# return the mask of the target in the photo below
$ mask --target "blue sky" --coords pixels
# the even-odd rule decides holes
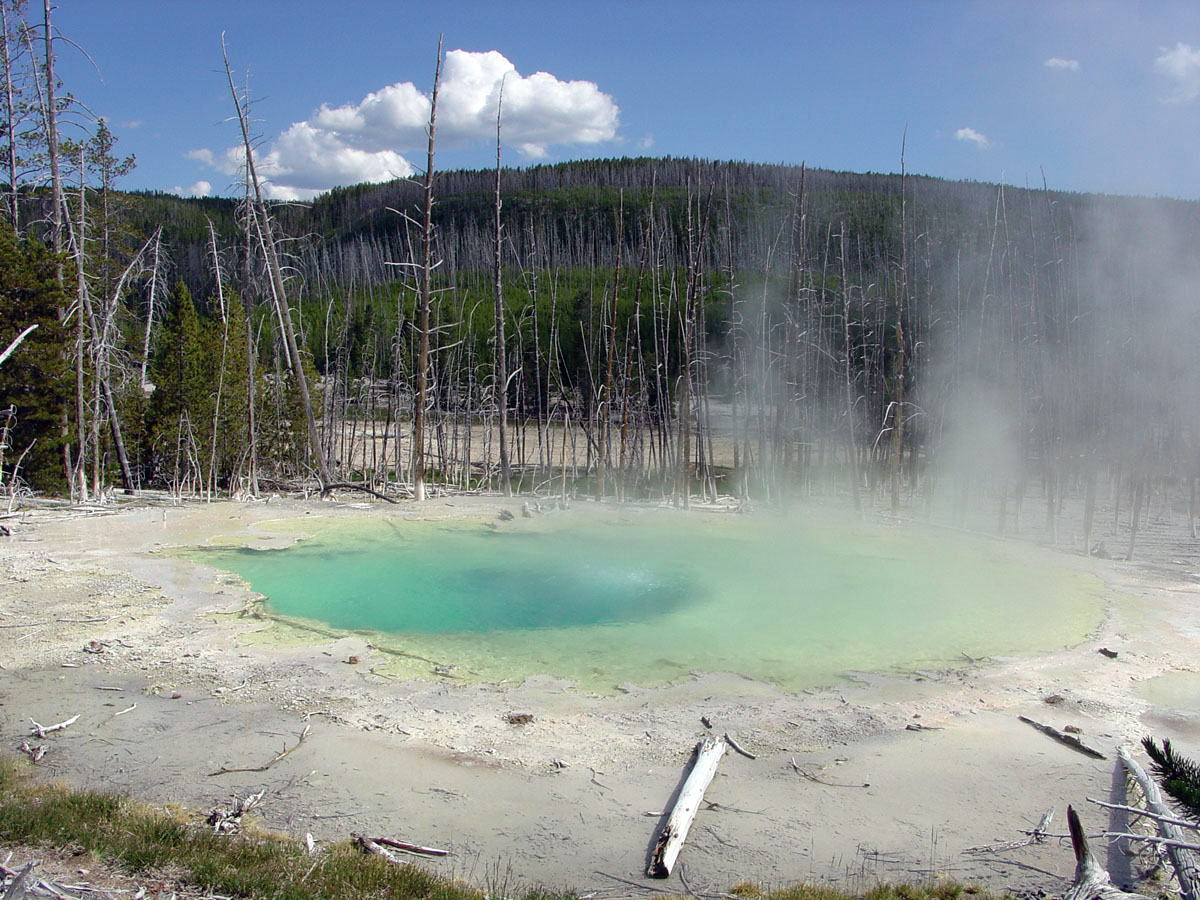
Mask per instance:
[[[448,80],[437,166],[478,167],[494,165],[494,98],[499,76],[505,69],[505,162],[517,165],[601,156],[665,155],[791,163],[853,171],[896,172],[906,125],[908,171],[949,178],[1041,184],[1043,170],[1051,188],[1200,198],[1200,2],[780,2],[440,3],[358,0],[61,0],[54,17],[60,33],[85,48],[92,61],[64,42],[59,49],[59,72],[69,90],[110,123],[122,153],[136,153],[138,168],[123,182],[127,188],[227,193],[234,179],[226,151],[239,141],[219,55],[222,30],[239,81],[249,72],[263,157],[275,166],[276,195],[305,197],[339,182],[380,179],[424,164],[414,125],[432,82],[438,34],[445,35]]]

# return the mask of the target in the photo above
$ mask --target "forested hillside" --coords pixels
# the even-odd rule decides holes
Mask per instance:
[[[1082,498],[1088,523],[1100,488],[1129,492],[1138,506],[1155,483],[1194,484],[1199,460],[1196,430],[1200,205],[1184,201],[1061,193],[1052,190],[694,159],[608,159],[492,171],[430,172],[430,178],[335,189],[308,204],[273,204],[255,196],[256,173],[247,172],[242,199],[188,199],[118,190],[129,165],[103,121],[88,143],[54,140],[54,96],[8,127],[7,235],[0,249],[0,351],[30,324],[39,325],[0,367],[0,407],[5,413],[0,473],[5,489],[101,497],[110,486],[164,488],[181,494],[253,494],[274,484],[354,484],[388,496],[424,495],[424,485],[611,497],[712,497],[719,493],[773,502],[820,491],[859,501],[869,491],[896,508],[951,496],[963,509],[978,490],[1021,502],[1035,483],[1051,521],[1065,491]]]

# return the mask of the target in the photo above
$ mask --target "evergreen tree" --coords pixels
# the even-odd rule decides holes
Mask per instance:
[[[19,242],[10,226],[0,227],[0,347],[4,347],[29,325],[39,326],[0,367],[0,414],[13,407],[15,417],[4,453],[5,477],[18,456],[28,448],[19,473],[34,490],[59,491],[65,483],[61,449],[66,439],[64,428],[70,395],[69,373],[63,349],[66,343],[57,310],[66,304],[56,277],[56,258],[35,242]]]
[[[263,459],[275,468],[278,473],[292,477],[308,477],[312,474],[306,467],[308,444],[307,426],[302,393],[291,371],[283,366],[278,353],[273,373],[263,373],[260,383],[260,393],[264,399],[263,422]],[[310,355],[302,352],[301,359],[310,394],[315,392],[318,376]]]
[[[1156,744],[1153,738],[1145,737],[1142,742],[1144,748],[1151,760],[1152,773],[1167,794],[1175,801],[1186,816],[1200,823],[1200,766],[1195,761],[1177,754],[1174,750],[1169,739],[1163,739],[1161,747]]]
[[[241,300],[236,293],[226,288],[224,297],[226,312],[224,319],[212,329],[209,356],[222,371],[220,406],[216,414],[216,435],[214,461],[217,483],[230,487],[242,466],[243,458],[248,451],[247,382],[247,366],[245,314]]]
[[[150,479],[174,482],[188,472],[190,465],[201,459],[208,460],[201,440],[211,426],[211,392],[215,385],[214,374],[200,320],[187,287],[180,281],[174,287],[169,299],[169,308],[162,329],[152,371],[154,390],[150,402],[147,432]]]

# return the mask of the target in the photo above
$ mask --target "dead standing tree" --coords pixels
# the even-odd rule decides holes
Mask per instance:
[[[703,315],[701,291],[702,272],[701,267],[703,250],[707,234],[713,188],[710,184],[702,215],[698,208],[696,214],[699,220],[699,234],[694,229],[690,201],[688,216],[688,254],[684,304],[680,311],[681,351],[678,412],[678,441],[674,492],[675,504],[689,509],[692,473],[690,440],[692,416],[692,370],[696,355],[694,348],[697,317]]]
[[[429,356],[429,325],[433,271],[436,266],[433,260],[433,194],[436,114],[442,55],[442,39],[439,35],[437,57],[427,133],[427,161],[423,179],[423,212],[421,242],[421,261],[417,316],[418,320],[417,388],[414,400],[412,462],[413,498],[418,501],[425,500],[425,463],[424,414],[427,401]]]
[[[905,390],[905,343],[903,323],[905,312],[907,285],[907,225],[905,157],[907,126],[902,137],[900,194],[901,230],[900,236],[901,246],[897,290],[895,327],[896,341],[896,355],[894,372],[895,386],[892,410],[892,444],[890,490],[890,504],[893,515],[899,512],[900,499],[901,461],[902,463]]]
[[[497,104],[496,133],[496,162],[494,216],[494,279],[493,283],[495,334],[493,387],[498,418],[500,467],[503,494],[507,497],[512,494],[507,428],[507,410],[508,378],[505,354],[506,354],[502,272],[501,171],[501,122],[503,95],[503,83],[502,79]],[[430,139],[432,143],[432,110],[431,112]]]
[[[10,28],[9,4],[0,2],[0,62],[3,66],[4,86],[4,116],[7,160],[8,190],[6,206],[14,233],[21,234],[20,212],[19,208],[18,141],[22,126],[21,106],[17,97],[14,80],[16,76],[14,63],[20,51],[19,34]]]
[[[272,297],[282,326],[289,363],[299,391],[306,418],[310,448],[315,458],[322,489],[327,489],[333,482],[321,443],[314,415],[307,381],[297,344],[271,224],[262,195],[261,186],[255,165],[253,149],[249,128],[248,98],[239,95],[234,84],[222,34],[222,49],[225,71],[241,131],[248,179],[253,191],[253,199],[249,211],[253,226],[257,232],[265,254]]]

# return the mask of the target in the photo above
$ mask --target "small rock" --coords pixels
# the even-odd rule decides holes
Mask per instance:
[[[1065,698],[1059,694],[1054,694],[1043,698],[1043,702],[1049,705],[1058,705],[1065,702]]]
[[[1110,659],[1114,659],[1118,657],[1118,652],[1109,649],[1104,647],[1098,649],[1099,653]]]
[[[1065,733],[1078,735],[1083,733],[1079,727],[1072,725],[1067,725],[1062,729]]]
[[[357,655],[350,655],[346,661],[349,665],[355,665],[359,664],[360,660]]]
[[[534,716],[529,713],[510,713],[505,716],[505,720],[508,724],[513,725],[522,726],[534,722]]]

